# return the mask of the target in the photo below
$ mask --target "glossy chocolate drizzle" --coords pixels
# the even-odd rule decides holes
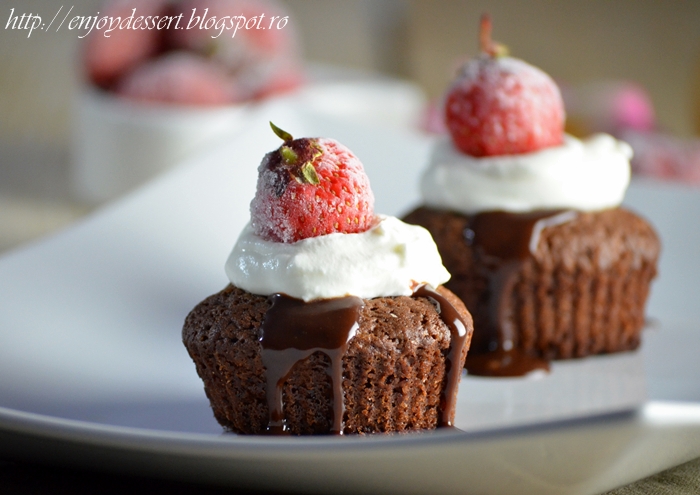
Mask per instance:
[[[318,351],[325,353],[330,358],[331,364],[327,371],[332,381],[333,403],[333,418],[331,433],[342,435],[344,428],[344,399],[342,387],[343,369],[342,359],[349,342],[359,327],[360,312],[364,304],[362,299],[353,296],[307,302],[281,294],[270,295],[271,305],[264,317],[259,333],[262,350],[262,360],[266,370],[266,394],[269,412],[269,420],[266,430],[268,434],[280,435],[289,434],[285,419],[282,388],[294,365]],[[424,297],[431,301],[451,333],[451,344],[445,361],[447,380],[441,398],[441,416],[439,426],[451,426],[457,399],[457,389],[460,379],[461,367],[452,363],[459,363],[460,355],[467,333],[466,325],[457,311],[445,298],[432,288],[424,285],[419,287],[414,293],[414,297]]]
[[[360,311],[364,304],[362,299],[353,296],[306,302],[281,294],[273,294],[270,298],[271,306],[265,315],[260,330],[260,340],[262,348],[262,360],[266,370],[266,395],[270,415],[267,430],[271,434],[288,434],[283,408],[282,387],[292,368],[296,363],[319,351],[323,352],[330,358],[331,366],[327,371],[332,380],[333,402],[333,418],[331,433],[343,435],[344,400],[342,389],[342,357],[346,350],[349,341],[354,335],[359,327],[359,319]]]
[[[536,252],[542,229],[567,222],[575,218],[577,212],[569,210],[542,210],[528,213],[511,213],[500,211],[483,212],[473,216],[464,234],[466,242],[472,245],[474,255],[484,269],[479,275],[484,277],[487,282],[485,297],[487,324],[475,330],[482,335],[473,343],[465,365],[469,374],[485,376],[521,376],[538,369],[549,370],[548,361],[526,353],[518,347],[517,334],[508,299],[517,281],[517,274],[524,262]]]
[[[448,328],[451,334],[450,347],[445,359],[445,371],[447,375],[446,383],[441,396],[441,415],[438,426],[443,427],[451,427],[457,400],[458,387],[461,376],[460,355],[466,339],[468,338],[467,327],[461,316],[448,300],[431,287],[427,285],[422,285],[414,292],[413,297],[424,297],[433,303],[442,320]]]

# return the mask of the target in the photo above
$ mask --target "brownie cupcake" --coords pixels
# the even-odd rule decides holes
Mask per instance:
[[[426,229],[373,213],[373,197],[361,163],[348,149],[331,139],[296,139],[272,126],[285,143],[279,149],[267,154],[260,165],[257,193],[251,204],[251,221],[242,232],[225,266],[231,284],[198,304],[187,317],[183,328],[183,341],[201,377],[216,419],[228,431],[247,434],[337,434],[411,431],[451,425],[455,414],[457,388],[472,335],[472,318],[461,301],[441,285],[450,278]]]
[[[445,285],[466,303],[474,317],[475,333],[466,368],[471,375],[519,376],[535,369],[547,369],[549,360],[632,350],[639,346],[649,286],[656,273],[660,242],[652,227],[636,214],[620,207],[630,178],[631,147],[607,135],[596,135],[583,141],[564,134],[564,111],[558,87],[545,73],[519,60],[503,55],[503,49],[490,41],[490,21],[482,19],[482,55],[467,62],[446,96],[445,118],[450,134],[436,142],[429,165],[421,181],[423,204],[403,219],[430,230],[452,279]]]

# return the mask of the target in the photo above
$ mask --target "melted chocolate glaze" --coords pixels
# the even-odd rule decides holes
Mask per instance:
[[[577,212],[569,210],[543,210],[529,213],[511,213],[500,211],[483,212],[473,216],[464,234],[465,241],[473,247],[473,252],[485,268],[481,274],[488,283],[484,301],[487,307],[488,325],[477,330],[482,333],[477,345],[473,344],[465,365],[469,374],[485,376],[521,376],[537,369],[549,370],[548,361],[527,354],[518,348],[517,335],[509,308],[508,299],[517,280],[517,274],[524,262],[536,252],[541,232],[544,228],[565,223],[575,218]]]
[[[362,299],[353,296],[306,302],[281,294],[275,294],[270,297],[271,305],[264,318],[260,330],[263,364],[266,369],[266,393],[270,415],[266,433],[279,435],[288,434],[283,409],[282,386],[294,365],[317,351],[323,352],[330,358],[331,364],[328,373],[332,380],[333,400],[333,424],[330,433],[343,435],[344,398],[342,388],[343,366],[342,360],[349,342],[359,327],[359,314],[364,304]],[[451,333],[450,347],[445,359],[447,378],[441,399],[441,416],[438,426],[445,427],[452,426],[461,371],[461,367],[452,365],[458,363],[467,333],[467,325],[454,307],[440,294],[430,287],[423,285],[414,292],[414,297],[424,297],[431,301]]]
[[[267,432],[271,434],[283,434],[287,433],[283,409],[282,386],[289,373],[294,365],[317,351],[325,353],[331,360],[331,368],[328,372],[332,381],[334,415],[331,433],[343,434],[344,403],[342,389],[342,357],[346,350],[348,343],[359,327],[359,315],[364,303],[360,298],[354,296],[306,302],[281,294],[270,295],[271,305],[265,316],[260,329],[260,338],[263,364],[266,369],[266,393],[270,416]]]
[[[423,285],[414,292],[413,297],[425,297],[434,304],[442,320],[448,328],[451,334],[450,347],[445,359],[445,369],[447,376],[446,384],[441,397],[441,415],[439,427],[453,427],[452,420],[456,406],[458,386],[461,376],[461,367],[452,363],[460,363],[460,356],[465,340],[468,336],[467,331],[467,326],[458,312],[442,295],[429,286]]]
[[[549,371],[549,365],[548,361],[531,355],[518,349],[512,349],[506,350],[502,348],[497,348],[496,350],[484,353],[469,354],[465,363],[465,367],[470,375],[501,377],[511,377],[522,376],[536,370]]]

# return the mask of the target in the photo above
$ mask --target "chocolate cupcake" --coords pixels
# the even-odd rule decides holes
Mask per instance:
[[[472,309],[476,331],[473,338],[471,371],[476,374],[523,374],[516,369],[504,366],[483,369],[483,359],[505,358],[511,348],[545,360],[570,358],[637,349],[644,324],[644,307],[651,281],[655,275],[659,244],[656,234],[647,222],[626,209],[617,208],[594,212],[581,212],[573,210],[539,211],[528,214],[490,212],[468,215],[423,207],[409,214],[404,220],[426,227],[433,235],[446,267],[454,275],[446,285]],[[544,363],[520,358],[521,372],[527,372],[533,364],[541,368]]]
[[[373,197],[361,163],[348,149],[331,139],[295,139],[275,127],[284,144],[264,158],[259,168],[258,190],[251,206],[251,221],[240,236],[225,266],[231,284],[198,304],[187,317],[183,328],[183,341],[201,377],[216,419],[228,431],[247,434],[298,434],[401,432],[451,425],[455,414],[457,389],[472,334],[472,318],[461,301],[441,285],[450,278],[426,229],[373,213]]]
[[[620,206],[629,183],[631,147],[607,135],[597,135],[583,141],[564,134],[564,111],[557,85],[539,69],[501,54],[502,50],[491,42],[489,19],[482,22],[482,55],[466,63],[446,97],[445,118],[451,136],[437,140],[421,185],[423,204],[403,219],[429,229],[453,278],[445,285],[466,303],[474,317],[475,335],[466,366],[471,374],[513,376],[548,367],[547,361],[637,349],[644,324],[644,308],[655,273],[661,244],[652,227],[643,219]]]
[[[292,434],[400,432],[448,425],[453,421],[455,376],[450,382],[448,374],[463,365],[468,345],[455,346],[451,326],[456,318],[469,322],[468,314],[459,300],[444,288],[414,296],[384,297],[369,299],[350,297],[306,303],[280,295],[269,297],[252,294],[231,285],[196,306],[184,322],[183,339],[202,379],[216,419],[227,430],[238,433],[258,434],[284,430]],[[324,332],[318,335],[304,330],[315,322]],[[438,312],[438,308],[459,312],[448,316]],[[268,387],[275,392],[268,396]]]

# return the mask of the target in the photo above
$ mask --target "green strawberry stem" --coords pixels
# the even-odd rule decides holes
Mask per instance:
[[[504,45],[493,41],[491,36],[492,30],[492,22],[489,14],[485,13],[481,16],[479,38],[481,51],[486,54],[492,57],[502,57],[508,55],[508,48]]]
[[[286,143],[293,141],[293,138],[291,134],[283,130],[270,121],[269,123],[274,133],[281,139]]]

